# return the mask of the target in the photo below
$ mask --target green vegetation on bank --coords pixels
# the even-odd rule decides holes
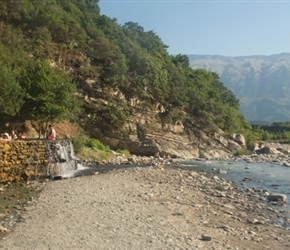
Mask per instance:
[[[270,125],[253,125],[253,131],[255,134],[257,138],[257,139],[265,141],[290,141],[290,122],[277,122]]]
[[[233,155],[235,156],[244,155],[249,155],[253,154],[253,152],[247,149],[238,149],[240,150],[236,150]]]
[[[129,157],[131,153],[127,150],[117,150],[116,152],[112,151],[108,145],[104,145],[102,142],[97,139],[90,138],[86,136],[83,135],[72,139],[73,147],[74,145],[74,150],[79,158],[85,159],[87,160],[100,161],[104,160],[106,161],[110,159],[115,157],[115,153],[121,155],[125,157]]]

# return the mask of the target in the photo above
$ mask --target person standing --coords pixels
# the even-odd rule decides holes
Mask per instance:
[[[17,136],[14,130],[12,130],[11,135],[11,139],[16,139],[17,137]]]
[[[55,130],[52,125],[49,125],[49,129],[47,138],[50,140],[55,140],[56,136],[56,134]]]

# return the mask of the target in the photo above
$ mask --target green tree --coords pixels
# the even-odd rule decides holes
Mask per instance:
[[[1,71],[0,78],[0,113],[5,114],[11,115],[12,116],[18,113],[23,103],[23,92],[16,78],[16,74],[13,71],[10,66],[5,64],[4,62],[0,61],[0,67]]]
[[[21,114],[27,119],[35,120],[38,124],[39,138],[47,129],[48,123],[69,120],[73,121],[78,113],[80,112],[81,103],[76,94],[76,85],[72,83],[70,77],[60,69],[51,67],[48,63],[37,61],[33,67],[28,69],[26,74],[23,78],[23,87],[26,91],[25,104],[23,105]]]
[[[25,51],[25,38],[23,38],[23,35],[21,29],[15,28],[13,26],[7,25],[2,31],[0,27],[0,54],[2,59],[0,60],[4,61],[10,65],[14,69],[21,66],[21,67],[26,66],[30,59]]]

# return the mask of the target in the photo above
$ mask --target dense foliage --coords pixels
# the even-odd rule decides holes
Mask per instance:
[[[0,77],[1,90],[0,101],[1,112],[6,114],[23,116],[43,122],[60,120],[70,118],[72,114],[77,114],[80,106],[75,94],[77,83],[78,91],[90,97],[106,100],[108,105],[84,106],[85,110],[90,113],[92,118],[98,126],[105,125],[113,129],[121,129],[132,112],[128,101],[138,99],[141,107],[149,110],[157,105],[161,105],[165,111],[160,112],[158,118],[164,123],[172,123],[183,120],[188,116],[194,117],[203,127],[215,130],[220,128],[228,132],[239,132],[251,128],[239,111],[239,103],[234,94],[221,83],[217,74],[203,70],[191,70],[187,56],[181,55],[172,56],[167,53],[167,47],[153,31],[146,32],[138,23],[129,22],[121,27],[115,20],[101,15],[97,0],[0,0],[0,66],[3,73]],[[125,97],[121,100],[115,97],[110,93],[120,93]],[[89,89],[86,79],[92,80],[93,84]]]
[[[58,68],[53,68],[45,62],[36,61],[35,65],[31,66],[31,68],[27,69],[26,73],[21,80],[21,85],[25,91],[24,103],[20,114],[25,115],[26,119],[38,121],[39,125],[39,137],[43,132],[47,130],[50,121],[55,121],[72,120],[75,118],[74,114],[80,111],[80,106],[81,104],[77,98],[75,98],[74,93],[76,91],[76,87],[71,81],[67,74]]]
[[[270,125],[253,125],[253,133],[251,134],[256,134],[256,138],[259,140],[264,141],[268,141],[272,140],[277,141],[275,140],[284,141],[290,141],[290,122],[277,122]]]

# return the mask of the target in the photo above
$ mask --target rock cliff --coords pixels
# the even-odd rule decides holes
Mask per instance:
[[[242,135],[234,134],[230,136],[225,136],[221,130],[218,134],[201,127],[199,123],[192,117],[188,117],[183,121],[177,121],[173,124],[162,124],[158,118],[164,109],[161,105],[157,105],[153,110],[145,109],[137,102],[130,102],[132,114],[121,131],[115,131],[106,126],[98,127],[94,122],[90,115],[83,116],[81,121],[86,131],[89,131],[92,136],[97,138],[115,150],[120,149],[128,149],[132,154],[148,156],[152,156],[159,151],[161,156],[165,156],[169,154],[173,157],[186,158],[222,158],[230,155],[239,148],[245,148],[245,141]],[[92,98],[85,98],[90,105],[94,105]]]

